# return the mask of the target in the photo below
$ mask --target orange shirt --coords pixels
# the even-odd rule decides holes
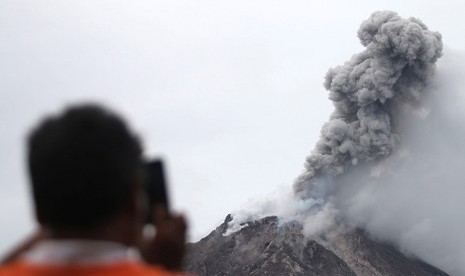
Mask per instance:
[[[124,261],[107,264],[36,264],[30,263],[23,261],[18,261],[0,268],[0,276],[71,276],[75,275],[84,276],[133,276],[180,276],[181,274],[170,272],[160,267],[154,266],[150,266],[140,262],[130,261]]]
[[[149,265],[138,260],[134,256],[130,256],[128,247],[118,243],[102,241],[84,240],[44,240],[37,244],[25,253],[17,260],[0,267],[0,276],[72,276],[76,275],[83,276],[120,276],[124,275],[135,276],[181,276],[182,274],[175,273],[167,270],[160,266],[155,266]]]

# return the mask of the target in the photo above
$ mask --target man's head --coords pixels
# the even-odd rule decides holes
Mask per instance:
[[[101,226],[118,215],[133,198],[134,190],[134,182],[140,170],[141,162],[141,148],[138,140],[131,132],[121,118],[107,110],[97,105],[80,105],[70,107],[61,114],[44,119],[30,134],[28,142],[28,163],[36,212],[40,224],[55,230],[79,230],[83,231]]]

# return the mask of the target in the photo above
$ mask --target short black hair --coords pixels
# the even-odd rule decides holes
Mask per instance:
[[[28,165],[32,187],[33,197],[37,214],[42,223],[55,229],[90,229],[104,223],[119,211],[130,198],[132,182],[140,166],[141,145],[138,139],[128,128],[125,122],[119,116],[105,108],[96,104],[81,104],[68,107],[60,115],[47,117],[33,130],[28,138]]]

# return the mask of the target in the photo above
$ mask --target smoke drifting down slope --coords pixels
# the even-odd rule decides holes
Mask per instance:
[[[393,11],[376,12],[367,20],[362,23],[357,35],[366,49],[341,66],[332,69],[326,74],[325,88],[330,91],[329,98],[336,108],[330,119],[322,128],[321,137],[312,153],[307,159],[306,170],[297,180],[294,188],[297,194],[304,198],[325,198],[328,194],[328,186],[331,178],[342,173],[349,164],[356,165],[360,162],[374,160],[385,157],[392,153],[399,139],[392,124],[392,117],[396,101],[417,103],[421,100],[422,92],[428,80],[432,75],[435,63],[442,53],[441,34],[429,31],[427,27],[416,18],[402,19]]]

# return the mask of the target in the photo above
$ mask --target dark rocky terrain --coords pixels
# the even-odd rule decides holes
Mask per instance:
[[[303,237],[301,224],[295,223],[288,223],[284,225],[279,225],[278,217],[268,217],[249,223],[237,232],[225,235],[228,225],[232,218],[228,216],[223,224],[206,237],[196,243],[189,244],[189,253],[186,260],[186,271],[199,275],[317,275],[321,276],[378,275],[414,275],[423,276],[436,275],[440,276],[448,274],[418,259],[409,258],[390,245],[371,239],[365,232],[358,229],[348,230],[330,237],[316,240],[308,240]]]

